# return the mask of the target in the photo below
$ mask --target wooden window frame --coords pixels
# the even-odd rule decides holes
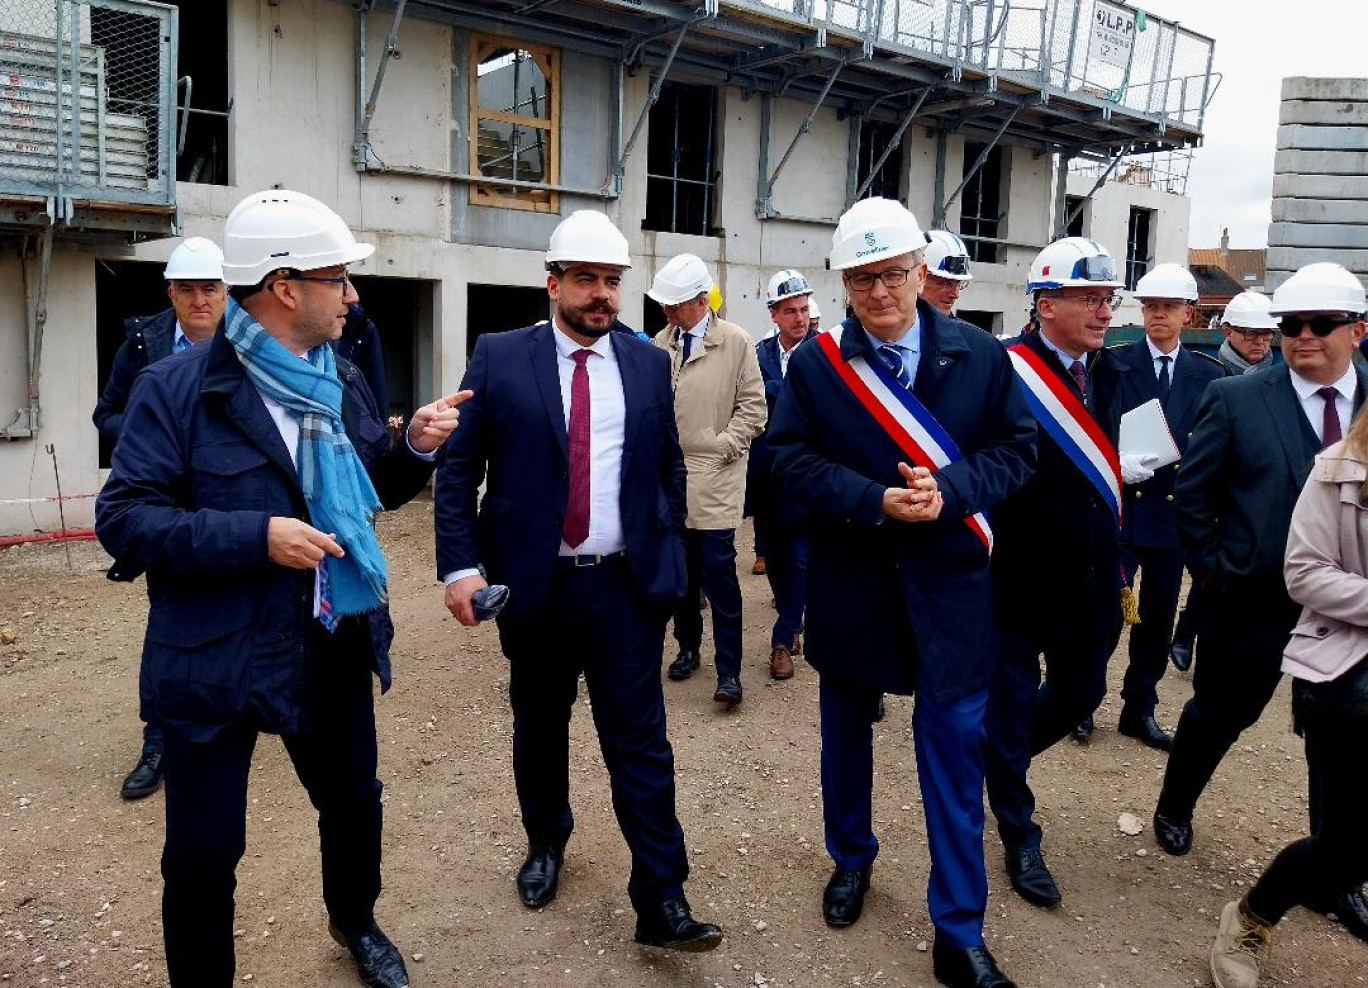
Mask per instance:
[[[472,175],[481,175],[479,160],[479,121],[485,119],[547,131],[548,158],[545,182],[553,186],[560,183],[559,156],[560,50],[548,46],[497,35],[472,34],[470,39],[469,84],[469,170]],[[483,58],[494,50],[507,48],[528,51],[549,83],[549,118],[535,117],[480,107],[478,68]],[[470,184],[469,204],[551,213],[560,213],[559,192],[522,189],[483,184],[477,181]]]

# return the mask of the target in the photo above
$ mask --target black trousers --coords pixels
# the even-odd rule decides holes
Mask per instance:
[[[1096,613],[1116,613],[1111,625],[1097,622],[1067,635],[1048,635],[1004,628],[1001,633],[999,663],[989,697],[985,770],[989,803],[996,817],[1002,841],[1009,850],[1040,846],[1041,829],[1034,821],[1035,799],[1027,779],[1032,758],[1054,745],[1097,708],[1106,692],[1106,666],[1120,634],[1120,616],[1115,597],[1093,603],[1110,609]],[[1045,655],[1045,678],[1041,682],[1040,657]]]
[[[192,743],[167,730],[165,740],[166,837],[161,866],[164,879],[163,920],[168,974],[172,988],[227,988],[234,983],[235,960],[233,934],[235,869],[245,850],[248,772],[259,729],[253,722],[233,726],[210,743]],[[310,726],[306,733],[282,738],[299,778],[318,812],[324,902],[332,921],[345,933],[360,933],[371,923],[381,884],[382,785],[376,778],[377,756],[369,637],[359,621],[343,621],[334,640],[318,626],[307,714]]]
[[[584,675],[619,826],[633,856],[628,895],[638,911],[653,909],[665,900],[680,895],[689,871],[682,830],[676,816],[673,753],[668,740],[660,670],[667,613],[647,606],[637,596],[626,559],[619,558],[588,568],[559,564],[546,603],[524,622],[500,621],[501,642],[511,665],[510,695],[513,712],[513,768],[523,823],[530,845],[564,845],[575,826],[569,798],[569,726],[580,674]]]
[[[1277,855],[1248,895],[1248,906],[1255,915],[1271,923],[1277,923],[1293,906],[1304,905],[1324,911],[1342,893],[1368,880],[1368,843],[1363,840],[1363,822],[1368,813],[1368,789],[1363,785],[1362,754],[1368,746],[1368,663],[1363,662],[1331,683],[1315,684],[1299,681],[1294,684],[1293,701],[1297,722],[1304,736],[1313,820],[1312,835],[1290,844]]]
[[[1203,589],[1198,632],[1202,642],[1201,656],[1194,666],[1193,695],[1183,709],[1174,738],[1156,811],[1175,820],[1190,820],[1196,803],[1225,755],[1243,731],[1257,722],[1280,682],[1282,654],[1300,610],[1281,589],[1269,586],[1220,588],[1209,585]]]
[[[1122,546],[1122,559],[1128,581],[1133,587],[1137,570],[1141,573],[1139,600],[1140,623],[1131,628],[1129,643],[1129,661],[1121,693],[1126,710],[1142,716],[1152,715],[1158,703],[1157,686],[1168,666],[1169,652],[1181,588],[1182,560],[1180,550],[1154,547]]]
[[[703,627],[699,593],[706,593],[712,614],[716,671],[719,678],[739,678],[741,666],[742,634],[742,598],[736,570],[734,529],[716,530],[687,529],[686,534],[686,560],[689,585],[676,607],[674,617],[674,633],[680,649],[698,653],[701,647]]]

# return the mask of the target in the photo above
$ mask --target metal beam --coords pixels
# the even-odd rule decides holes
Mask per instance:
[[[611,184],[615,193],[620,191],[627,160],[631,153],[652,108],[658,101],[662,87],[686,34],[694,22],[690,20],[681,27],[663,64],[659,70],[653,83],[647,100],[640,112],[631,134],[623,149],[610,177],[605,183],[605,187]]]
[[[370,142],[370,127],[374,117],[379,96],[388,64],[396,54],[397,36],[408,0],[398,0],[369,95],[363,107],[363,115],[358,126],[354,151],[354,165],[358,171],[364,171],[371,167],[371,161],[374,157]],[[358,28],[358,40],[361,47],[358,51],[359,91],[364,89],[365,43],[365,30],[363,25]],[[366,11],[358,6],[356,17],[364,22]]]
[[[825,85],[795,134],[774,170],[764,184],[761,200],[757,205],[757,212],[762,218],[773,214],[771,200],[774,185],[801,140],[809,131],[812,123],[840,73],[846,64],[843,60],[835,66],[826,81]]]
[[[1107,168],[1098,178],[1092,187],[1075,208],[1064,221],[1063,229],[1067,229],[1081,212],[1097,191],[1104,185],[1121,161],[1129,152],[1131,148],[1127,147],[1116,154]]]
[[[947,200],[938,207],[933,223],[934,227],[942,227],[948,209],[964,190],[986,161],[989,155],[1020,111],[1021,107],[1017,105],[1003,121],[993,137],[986,145],[962,180],[960,184]]]
[[[930,85],[921,94],[915,103],[907,112],[878,159],[871,167],[869,174],[848,203],[848,205],[861,198],[868,189],[874,178],[892,153],[901,143],[906,130],[917,116],[927,98],[936,86]]]

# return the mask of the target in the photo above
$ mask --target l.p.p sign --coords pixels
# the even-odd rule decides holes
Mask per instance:
[[[1123,68],[1129,65],[1133,50],[1136,32],[1136,14],[1134,10],[1101,0],[1097,0],[1094,7],[1094,15],[1090,46],[1090,58]]]

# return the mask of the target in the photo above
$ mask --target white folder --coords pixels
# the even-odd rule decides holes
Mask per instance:
[[[1151,455],[1159,457],[1157,463],[1150,465],[1154,469],[1176,462],[1182,457],[1166,419],[1160,400],[1155,398],[1123,414],[1120,424],[1119,452],[1123,454]]]

